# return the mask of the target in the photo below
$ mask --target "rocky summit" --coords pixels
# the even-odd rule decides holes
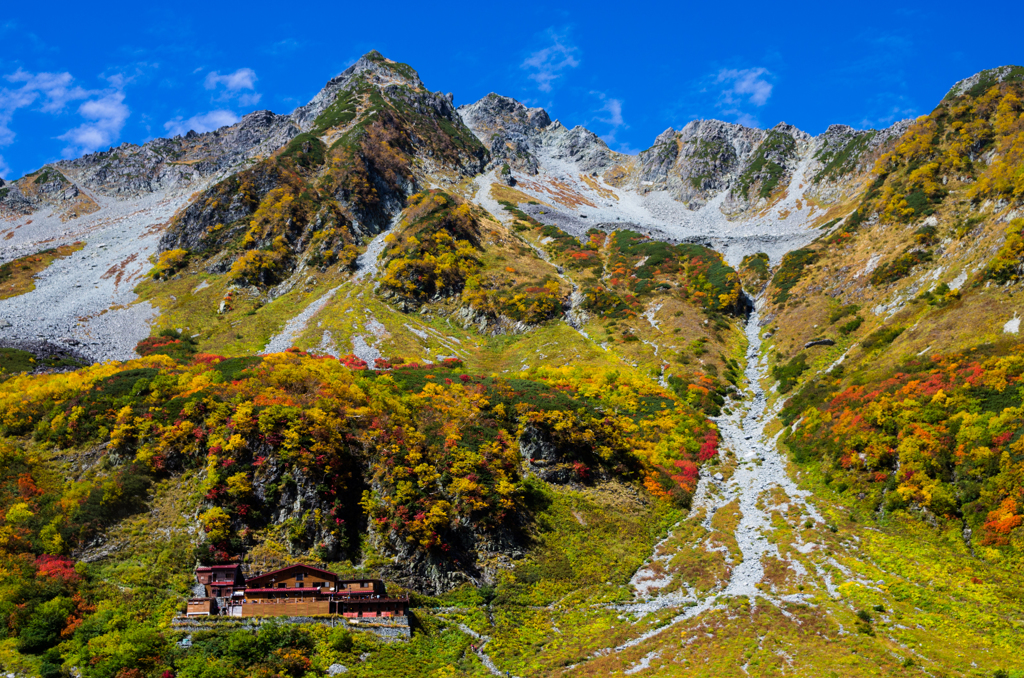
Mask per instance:
[[[783,122],[764,130],[708,119],[665,130],[636,156],[613,151],[593,132],[496,93],[456,108],[454,95],[431,90],[412,67],[372,51],[289,114],[255,111],[230,127],[133,144],[50,164],[0,187],[0,662],[4,675],[96,678],[355,675],[1022,676],[1024,529],[1024,350],[1020,333],[1024,271],[1024,68],[1002,66],[958,81],[930,114],[876,131],[833,125],[816,137]]]

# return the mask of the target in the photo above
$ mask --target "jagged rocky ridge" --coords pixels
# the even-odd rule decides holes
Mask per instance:
[[[543,108],[528,108],[514,99],[491,93],[476,103],[460,106],[458,111],[465,123],[482,142],[490,148],[492,159],[489,168],[504,162],[509,164],[512,169],[533,175],[538,172],[538,154],[543,153],[555,159],[571,162],[582,172],[604,171],[621,155],[611,151],[598,136],[580,125],[569,130],[557,120],[553,121]]]
[[[910,121],[902,121],[883,131],[861,130],[835,124],[817,138],[783,122],[768,131],[715,120],[695,120],[678,131],[668,128],[656,138],[651,147],[633,158],[611,151],[601,139],[581,126],[568,130],[541,108],[529,108],[510,98],[491,93],[478,102],[458,108],[465,122],[492,152],[488,170],[507,163],[514,185],[514,174],[537,175],[544,158],[567,161],[581,173],[600,173],[609,184],[644,195],[661,191],[693,212],[702,209],[717,196],[723,198],[720,208],[729,218],[740,218],[769,204],[773,193],[787,186],[801,162],[809,166],[805,176],[817,184],[832,187],[869,168],[876,150],[905,131]]]

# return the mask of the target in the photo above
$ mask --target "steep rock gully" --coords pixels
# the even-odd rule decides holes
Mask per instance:
[[[733,452],[735,463],[731,477],[723,479],[711,467],[703,470],[687,520],[701,520],[703,528],[711,532],[713,518],[718,511],[735,502],[741,515],[733,533],[741,557],[729,559],[728,579],[702,594],[687,584],[673,589],[673,576],[664,574],[666,566],[680,550],[671,544],[679,524],[655,547],[652,556],[634,575],[630,583],[635,593],[634,602],[609,607],[639,617],[664,609],[679,610],[669,621],[641,634],[610,650],[598,651],[592,658],[618,652],[645,642],[684,621],[725,606],[718,597],[739,596],[782,608],[784,604],[806,602],[813,594],[776,595],[764,584],[764,559],[767,555],[783,559],[802,575],[813,569],[812,580],[818,580],[831,596],[836,592],[829,570],[837,568],[847,577],[856,578],[832,559],[823,562],[820,558],[787,559],[772,539],[772,512],[788,506],[819,525],[826,521],[808,498],[811,493],[799,489],[787,473],[785,460],[776,446],[778,435],[768,437],[766,429],[776,415],[782,400],[770,407],[762,383],[767,377],[767,358],[761,355],[760,299],[747,319],[746,388],[744,400],[732,402],[730,413],[714,418],[722,437],[721,450]],[[499,675],[486,653],[484,642],[474,649],[492,674]],[[814,543],[806,543],[797,535],[796,551],[807,555],[816,548]],[[704,539],[699,543],[680,547],[717,550]],[[645,667],[641,664],[631,668],[626,674]]]
[[[811,592],[794,595],[776,595],[765,583],[764,558],[770,556],[786,561],[788,566],[816,581],[832,595],[836,593],[831,573],[838,565],[833,559],[824,560],[819,557],[797,558],[781,552],[773,539],[772,513],[785,509],[792,510],[820,526],[826,521],[808,498],[811,493],[799,489],[787,473],[785,459],[777,447],[778,434],[769,437],[765,429],[774,419],[783,400],[771,405],[762,384],[767,378],[767,357],[761,353],[760,299],[747,319],[746,330],[747,341],[744,400],[730,403],[731,412],[714,419],[722,436],[721,453],[731,452],[735,458],[731,476],[723,478],[713,466],[703,468],[688,517],[674,527],[654,549],[652,555],[631,579],[634,601],[609,607],[639,618],[665,609],[678,610],[668,621],[592,658],[618,652],[642,644],[684,621],[725,606],[720,597],[736,596],[749,598],[754,607],[760,602],[784,609],[784,604],[806,602],[812,597]],[[727,578],[702,593],[686,582],[676,582],[668,564],[681,550],[690,548],[726,552]],[[716,513],[731,504],[741,516],[732,532],[740,557],[711,541],[712,523]],[[684,522],[698,520],[708,535],[694,543],[677,543],[676,533]],[[796,530],[796,552],[810,555],[817,545],[803,542]],[[840,567],[843,575],[853,574]]]

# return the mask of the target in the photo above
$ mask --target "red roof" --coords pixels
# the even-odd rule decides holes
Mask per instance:
[[[320,587],[306,587],[304,588],[247,588],[245,592],[249,593],[260,592],[258,593],[273,592],[320,592]]]
[[[202,571],[208,571],[216,569],[235,569],[241,566],[237,564],[232,564],[230,565],[225,565],[203,566],[197,567],[196,570],[197,572]]]
[[[301,569],[315,572],[323,575],[333,581],[337,580],[337,574],[323,569],[308,565],[300,564],[295,564],[256,576],[247,579],[247,583],[256,582],[281,573],[297,569]]]
[[[327,595],[331,595],[333,600],[340,603],[361,605],[365,604],[388,603],[400,602],[405,603],[409,602],[408,596],[402,596],[394,598],[347,598],[337,599],[337,595],[329,592]],[[246,593],[291,592],[317,592],[321,589],[313,588],[293,588],[287,589],[265,588],[259,588],[255,589],[248,589]]]

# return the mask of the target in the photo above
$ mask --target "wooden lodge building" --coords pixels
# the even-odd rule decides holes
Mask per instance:
[[[186,616],[210,616],[257,617],[335,615],[353,618],[406,617],[408,612],[408,596],[388,597],[383,581],[375,579],[340,579],[332,572],[308,565],[293,565],[245,579],[239,565],[196,567],[196,582],[204,587],[205,596],[188,599]]]

